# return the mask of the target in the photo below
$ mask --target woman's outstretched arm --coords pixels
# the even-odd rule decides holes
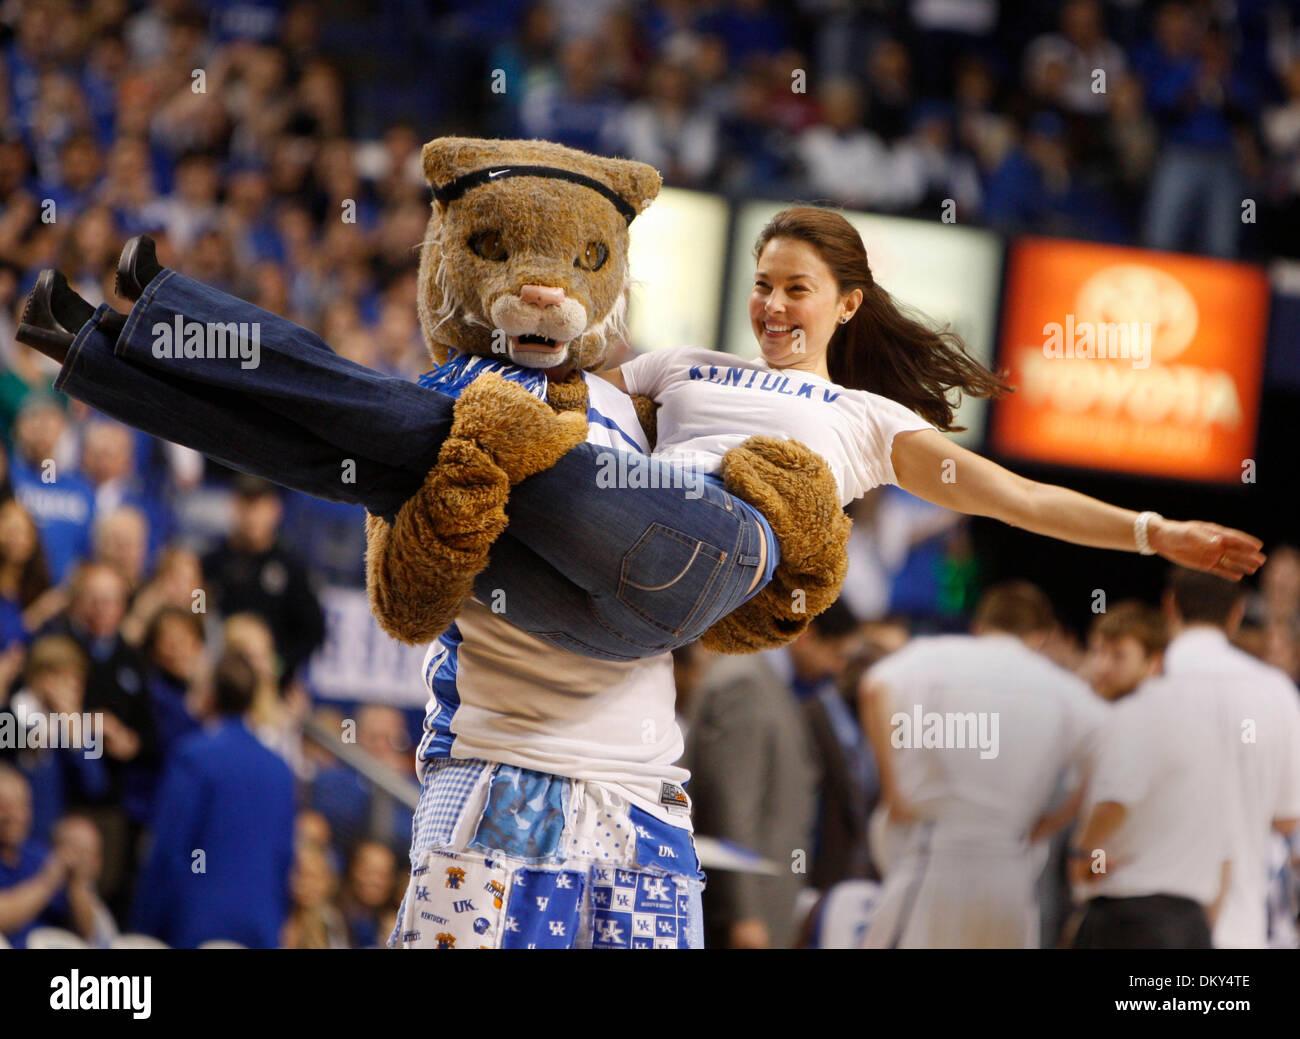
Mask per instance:
[[[899,486],[934,504],[964,513],[993,518],[1039,534],[1090,547],[1137,551],[1134,524],[1139,514],[1059,486],[1031,481],[955,444],[935,430],[920,430],[897,434],[893,442],[892,459]],[[1263,563],[1262,542],[1246,533],[1209,522],[1154,519],[1150,522],[1147,533],[1151,549],[1172,562],[1234,580],[1255,572]]]

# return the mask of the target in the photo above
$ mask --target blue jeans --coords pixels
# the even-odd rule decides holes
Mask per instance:
[[[256,306],[169,271],[153,280],[133,309],[115,347],[99,326],[105,307],[78,333],[55,387],[120,421],[199,451],[234,468],[325,499],[363,504],[374,514],[390,518],[419,489],[452,425],[454,397],[371,370],[336,355],[313,333]],[[764,517],[713,479],[690,478],[663,461],[583,443],[550,468],[521,482],[510,492],[509,525],[475,584],[475,595],[510,623],[565,649],[600,659],[629,660],[655,655],[688,643],[748,599],[758,568],[761,538],[768,540],[767,578],[777,563],[777,546]],[[210,323],[245,327],[224,341],[227,358],[163,357],[190,325]],[[641,486],[632,486],[608,476],[638,470]],[[198,345],[212,346],[213,338],[204,334]]]

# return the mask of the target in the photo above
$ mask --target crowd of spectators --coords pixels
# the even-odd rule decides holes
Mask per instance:
[[[57,922],[98,942],[135,927],[182,945],[202,940],[176,918],[200,896],[143,884],[159,851],[149,821],[215,775],[204,762],[236,753],[262,781],[256,811],[293,817],[291,847],[268,830],[259,854],[275,865],[262,915],[243,932],[245,943],[340,947],[382,943],[400,895],[410,815],[304,739],[304,721],[355,722],[357,744],[377,762],[409,780],[413,717],[388,707],[321,703],[303,669],[324,635],[320,586],[364,584],[362,513],[241,479],[193,453],[122,428],[51,391],[56,367],[12,338],[23,300],[40,268],[59,267],[87,300],[115,302],[112,271],[125,238],[146,231],[158,239],[162,262],[317,330],[340,355],[409,378],[429,367],[415,316],[415,278],[429,195],[419,165],[420,142],[441,133],[537,137],[653,163],[671,187],[811,199],[932,219],[1230,255],[1295,252],[1300,209],[1300,3],[1068,1],[1042,4],[729,0],[387,3],[382,5],[174,0],[15,0],[0,6],[0,705],[0,714],[92,712],[104,721],[100,754],[37,748],[0,752],[0,932],[16,945],[37,922]],[[813,721],[809,791],[833,755],[834,784],[853,812],[821,818],[815,887],[870,871],[855,823],[872,803],[875,771],[847,693],[866,653],[899,647],[914,631],[954,630],[968,619],[980,574],[964,525],[881,496],[860,505],[857,579],[786,675]],[[1296,678],[1298,557],[1284,553],[1269,564],[1245,643]],[[218,819],[203,839],[209,877],[231,868]],[[738,943],[795,939],[743,919]],[[1060,639],[1058,658],[1076,667],[1081,650]],[[790,715],[778,684],[772,717]],[[235,812],[249,789],[225,790]],[[277,914],[288,923],[273,935],[263,925]]]

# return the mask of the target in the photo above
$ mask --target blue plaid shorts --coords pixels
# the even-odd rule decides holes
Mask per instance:
[[[689,831],[667,824],[602,785],[482,760],[442,758],[429,764],[414,820],[410,853],[411,877],[388,946],[410,948],[702,948],[701,900],[704,879]]]

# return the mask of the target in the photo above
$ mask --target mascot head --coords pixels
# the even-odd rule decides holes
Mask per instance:
[[[423,172],[433,189],[432,212],[422,247],[417,308],[423,332],[433,360],[441,365],[452,351],[493,357],[560,375],[576,369],[596,370],[604,363],[613,344],[626,337],[625,317],[631,281],[628,268],[628,224],[656,198],[663,180],[655,169],[641,162],[600,157],[547,141],[442,137],[423,146]]]

